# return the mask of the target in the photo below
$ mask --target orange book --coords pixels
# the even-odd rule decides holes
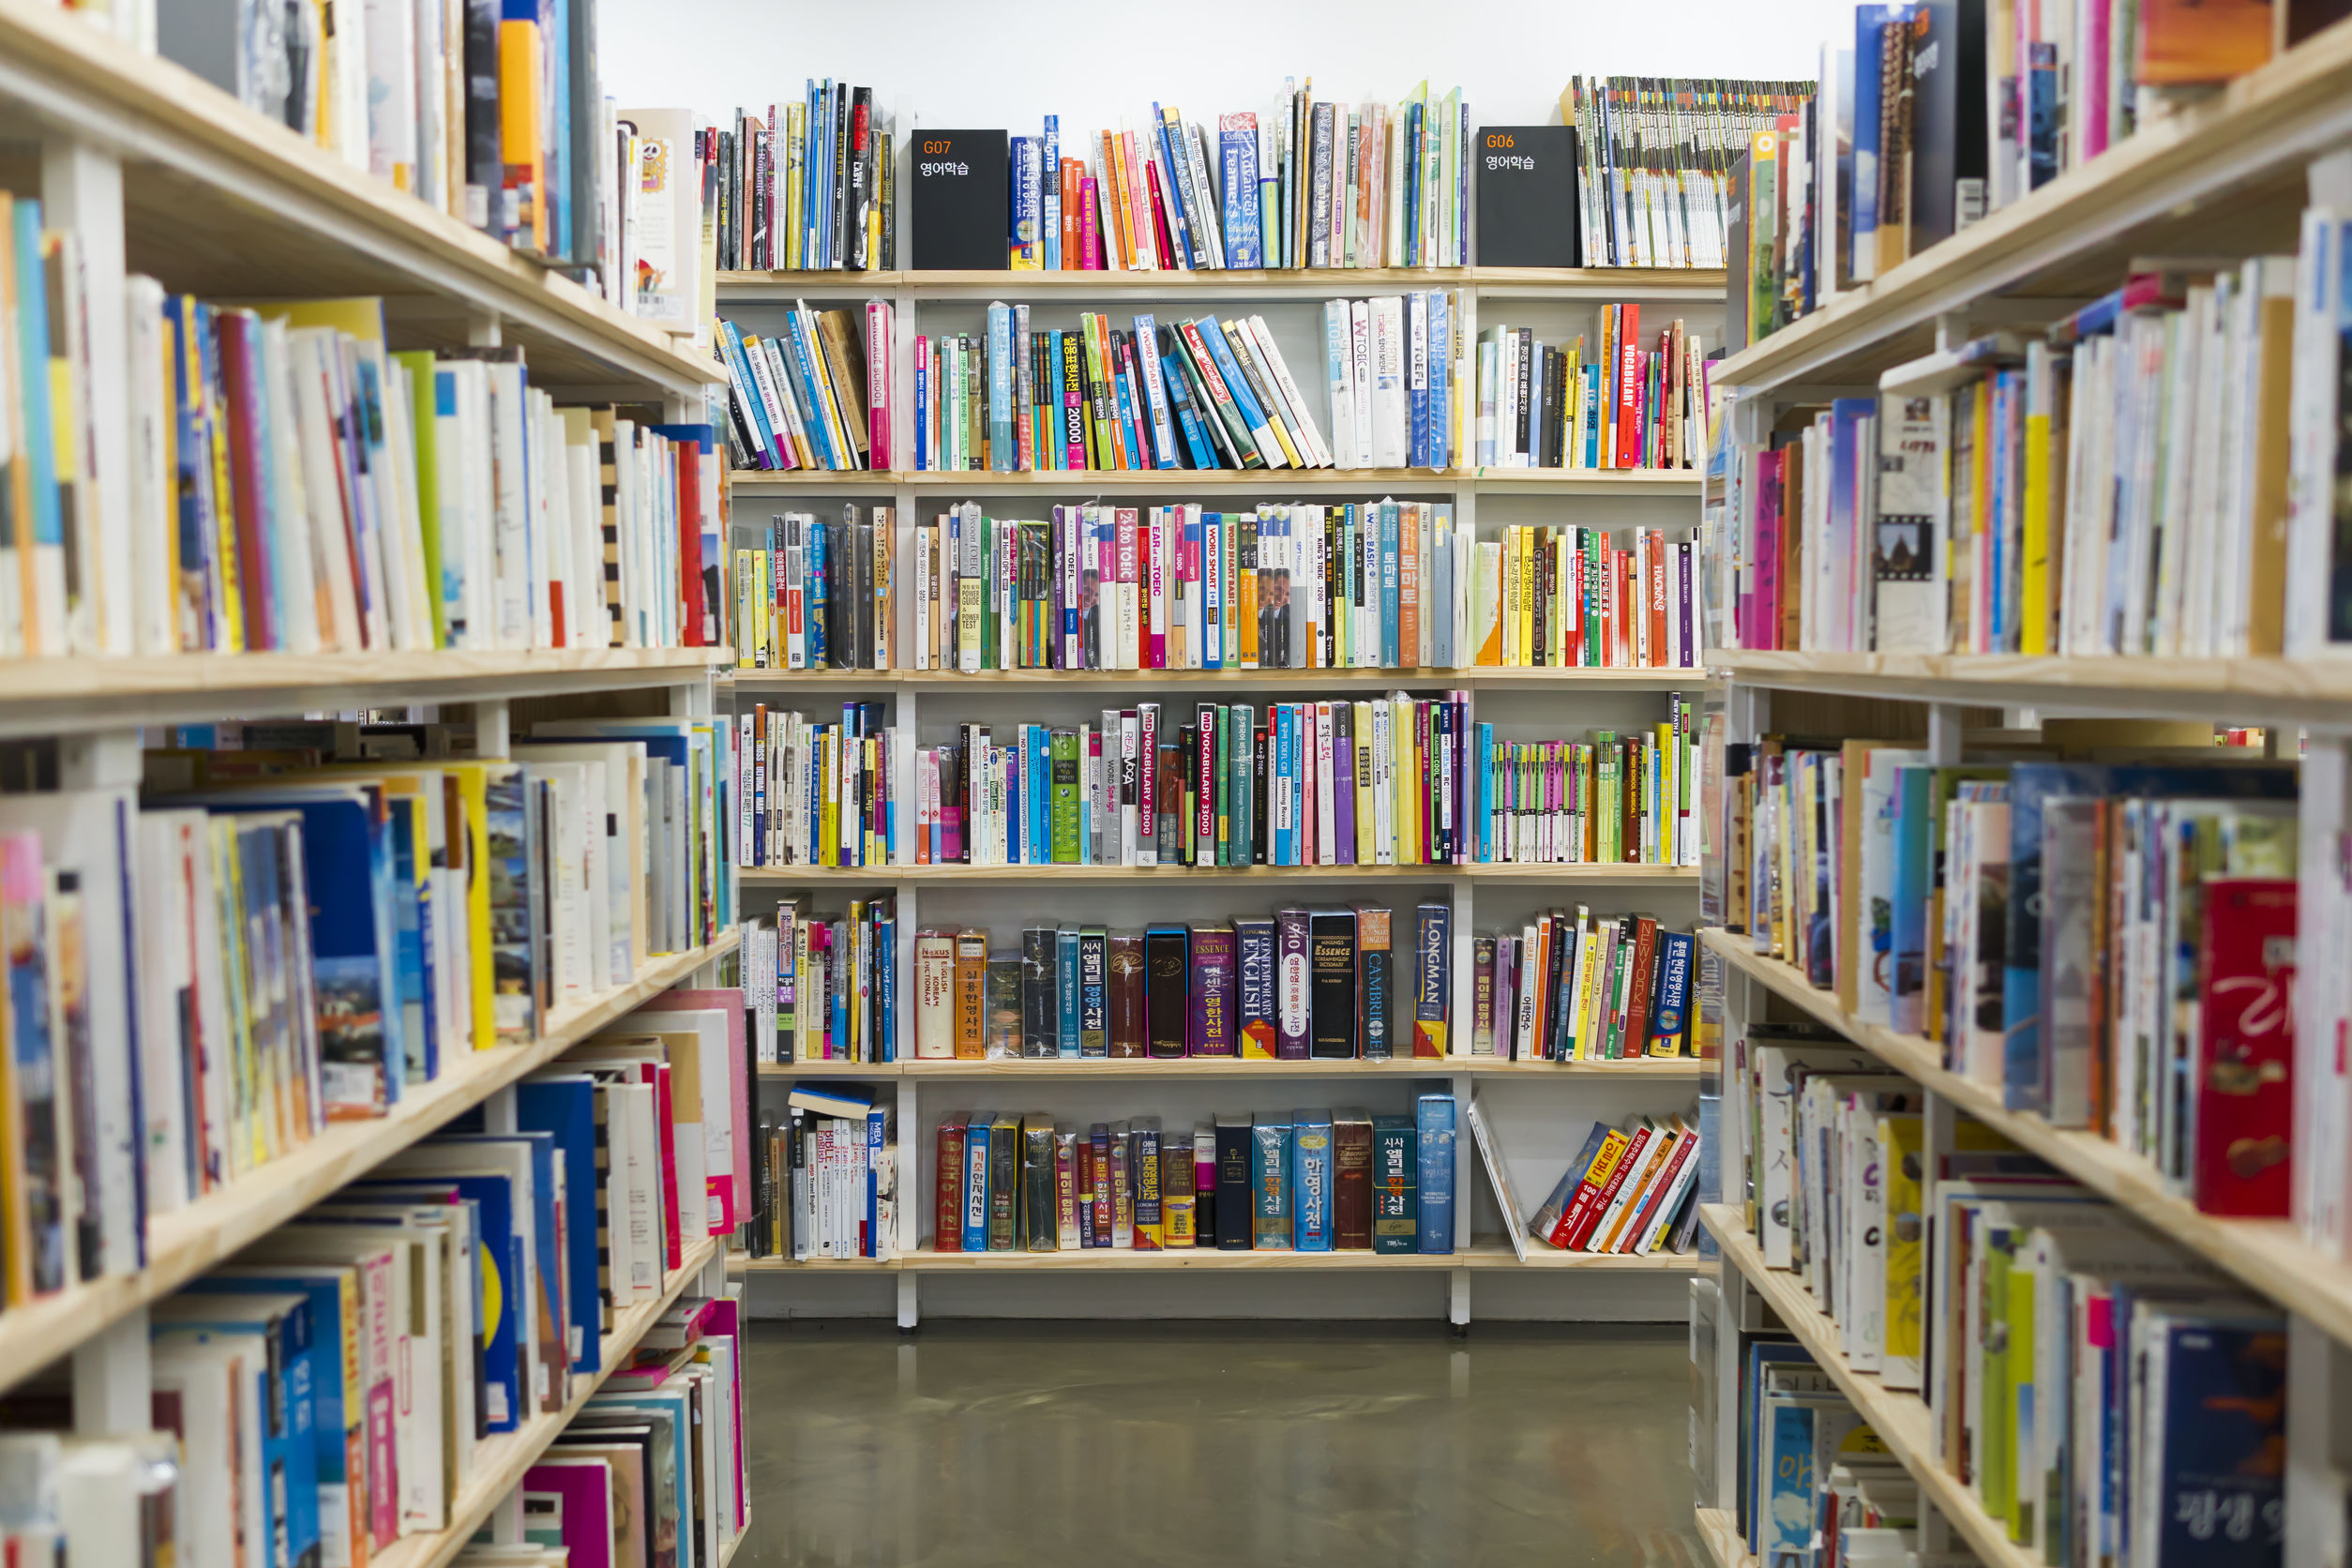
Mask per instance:
[[[1131,265],[1132,250],[1128,232],[1128,206],[1124,192],[1123,170],[1116,154],[1114,134],[1107,129],[1098,133],[1100,168],[1096,182],[1099,200],[1104,209],[1101,221],[1102,240],[1108,265],[1116,270],[1125,270]]]
[[[988,939],[985,932],[968,929],[959,931],[956,937],[954,972],[954,1056],[959,1059],[977,1060],[985,1058],[985,996],[988,961]]]
[[[1421,662],[1419,655],[1420,583],[1421,575],[1419,552],[1420,504],[1407,503],[1401,508],[1398,592],[1399,664],[1404,668],[1418,668]]]
[[[1647,548],[1650,609],[1650,664],[1654,667],[1665,664],[1668,652],[1667,621],[1668,584],[1666,565],[1667,549],[1662,534],[1655,530],[1645,530],[1643,535]]]

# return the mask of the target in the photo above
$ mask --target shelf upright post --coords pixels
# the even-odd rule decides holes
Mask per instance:
[[[100,1437],[145,1430],[153,1426],[148,1310],[142,1304],[79,1347],[73,1352],[73,1408],[77,1436]]]
[[[1450,981],[1448,1002],[1448,1055],[1460,1059],[1471,1056],[1475,1001],[1475,948],[1471,927],[1475,917],[1473,879],[1456,875],[1450,882]],[[1418,979],[1418,956],[1412,972]]]
[[[495,310],[476,309],[468,312],[466,340],[469,347],[483,348],[498,348],[503,344],[502,319]]]
[[[80,249],[89,381],[88,428],[70,439],[75,450],[88,442],[98,484],[97,540],[113,577],[100,576],[91,624],[98,652],[120,656],[133,652],[133,612],[128,580],[121,565],[130,560],[128,410],[125,227],[121,163],[117,153],[63,134],[43,141],[41,184],[45,225],[77,235]],[[57,417],[70,422],[77,411],[60,410]],[[52,330],[66,333],[65,323]]]
[[[1468,1249],[1476,1208],[1473,1183],[1478,1179],[1479,1164],[1473,1150],[1475,1136],[1468,1124],[1468,1108],[1475,1090],[1475,1079],[1466,1071],[1452,1076],[1449,1085],[1457,1110],[1454,1149],[1454,1246],[1457,1252]],[[1449,1271],[1449,1325],[1455,1334],[1467,1331],[1470,1319],[1470,1270],[1458,1266]],[[1499,1204],[1502,1194],[1496,1194]]]

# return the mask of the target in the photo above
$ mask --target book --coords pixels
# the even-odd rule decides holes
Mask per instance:
[[[1372,1123],[1372,1248],[1376,1254],[1415,1253],[1419,1250],[1417,1184],[1419,1173],[1415,1118],[1397,1116],[1375,1116]]]

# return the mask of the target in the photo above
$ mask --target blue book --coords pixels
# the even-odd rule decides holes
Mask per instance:
[[[18,200],[14,205],[17,277],[17,339],[19,348],[23,429],[20,454],[30,460],[34,547],[64,549],[63,523],[56,486],[54,418],[70,416],[51,408],[51,331],[47,310],[48,291],[41,249],[42,208],[38,201]],[[216,374],[214,336],[208,332],[203,340],[208,379]],[[226,509],[230,498],[215,495],[212,505]]]
[[[331,1369],[326,1349],[314,1332],[311,1299],[307,1288],[261,1292],[243,1280],[234,1293],[193,1293],[166,1298],[152,1308],[152,1332],[158,1338],[258,1334],[269,1349],[248,1371],[257,1379],[262,1411],[260,1446],[268,1500],[264,1509],[266,1552],[255,1554],[271,1568],[308,1568],[318,1561],[321,1548],[316,1392],[330,1377],[339,1384],[342,1375],[340,1342],[333,1346]]]
[[[1329,1109],[1294,1111],[1293,1172],[1294,1247],[1300,1252],[1327,1252],[1334,1249],[1334,1181],[1333,1120]]]
[[[526,1149],[530,1162],[531,1183],[530,1240],[532,1247],[529,1270],[522,1276],[526,1310],[536,1310],[542,1356],[552,1364],[567,1360],[546,1338],[550,1326],[569,1323],[567,1278],[559,1248],[558,1205],[561,1200],[555,1172],[555,1146],[552,1135],[526,1131],[505,1135],[439,1134],[434,1144],[501,1143]]]
[[[1024,800],[1030,834],[1029,845],[1034,864],[1050,863],[1050,731],[1045,725],[1030,725],[1025,730],[1027,751]]]
[[[1042,216],[1041,194],[1037,188],[1037,168],[1032,155],[1037,150],[1034,138],[1015,135],[1008,140],[1009,204],[1007,235],[1010,260],[1015,270],[1024,270],[1043,262],[1037,229]]]
[[[1229,123],[1238,116],[1220,116],[1219,158],[1223,202],[1223,234],[1227,267],[1234,269],[1253,269],[1264,266],[1257,140],[1254,128]]]
[[[1182,192],[1189,182],[1168,131],[1167,117],[1157,102],[1152,104],[1152,134],[1156,140],[1167,210],[1174,218],[1169,238],[1180,264],[1194,271],[1207,267],[1206,252],[1193,242]]]
[[[1649,1026],[1649,1049],[1663,1054],[1684,1054],[1687,1048],[1688,1014],[1695,942],[1690,933],[1659,930],[1652,1000]]]
[[[1013,419],[1013,309],[1007,306],[992,303],[988,309],[988,386],[991,471],[1012,472],[1017,455]]]
[[[1080,1054],[1080,1019],[1079,932],[1074,927],[1063,927],[1056,933],[1057,1052],[1061,1057],[1076,1058]]]
[[[680,1478],[682,1488],[691,1484],[697,1429],[693,1408],[696,1396],[683,1380],[673,1376],[650,1388],[607,1388],[591,1396],[586,1405],[587,1412],[601,1414],[608,1412],[646,1416],[654,1430],[655,1468]],[[701,1532],[689,1505],[683,1507],[675,1533],[676,1546],[675,1568],[716,1568],[694,1549]],[[667,1449],[669,1457],[665,1465],[660,1450]]]
[[[340,1331],[346,1310],[357,1315],[363,1311],[355,1274],[350,1301],[344,1299],[341,1271],[330,1264],[268,1263],[233,1265],[230,1272],[199,1275],[180,1286],[180,1293],[232,1295],[266,1292],[300,1292],[309,1303],[310,1339],[314,1350],[332,1344],[333,1366],[324,1364],[325,1357],[308,1370],[309,1410],[292,1411],[305,1423],[312,1441],[322,1518],[347,1519],[350,1515],[350,1431],[344,1399],[345,1387],[340,1358]]]
[[[876,951],[885,958],[874,966],[874,991],[881,1060],[886,1063],[896,1061],[896,1048],[898,1035],[897,1019],[897,964],[887,957],[896,953],[895,916],[878,915],[874,920]]]
[[[984,1110],[972,1112],[968,1120],[964,1152],[964,1174],[962,1187],[962,1249],[977,1253],[988,1251],[988,1181],[991,1129],[995,1113]]]
[[[1927,901],[1931,885],[1931,832],[1929,807],[1935,769],[1925,766],[1897,768],[1894,792],[1895,815],[1891,888],[1891,940],[1893,957],[1891,1003],[1892,1027],[1898,1033],[1918,1033],[1924,1023]],[[1752,931],[1756,911],[1748,912]]]
[[[516,1123],[520,1131],[547,1133],[562,1156],[566,1288],[568,1302],[568,1356],[574,1372],[594,1372],[600,1367],[602,1322],[596,1225],[597,1171],[594,1079],[584,1073],[529,1078],[516,1087]]]
[[[799,404],[806,414],[805,430],[820,466],[837,472],[854,468],[853,454],[844,454],[837,444],[833,421],[824,414],[828,404],[819,388],[818,353],[803,312],[796,308],[786,314],[786,336],[792,351],[784,360],[797,388]]]
[[[1292,1124],[1280,1113],[1259,1113],[1251,1120],[1252,1246],[1257,1250],[1293,1250],[1294,1231],[1290,1198]]]
[[[1058,115],[1048,113],[1043,117],[1042,174],[1042,225],[1043,263],[1045,270],[1063,270],[1065,264],[1061,247],[1062,214],[1060,171],[1061,162]]]
[[[1271,468],[1272,459],[1281,454],[1262,407],[1258,403],[1232,355],[1222,326],[1213,315],[1197,323],[1199,335],[1244,420],[1245,427]]]
[[[1400,543],[1401,505],[1392,500],[1378,506],[1380,582],[1379,591],[1382,665],[1393,670],[1404,663],[1400,647],[1401,623]]]
[[[1452,405],[1448,369],[1452,359],[1450,337],[1453,324],[1449,307],[1449,294],[1443,291],[1427,292],[1427,367],[1428,404],[1430,412],[1425,464],[1436,469],[1452,465]],[[1447,557],[1438,556],[1440,571],[1446,566]],[[1441,605],[1450,602],[1441,596],[1435,601]],[[1425,565],[1425,580],[1429,568]]]
[[[1816,1362],[1811,1352],[1790,1340],[1758,1340],[1749,1343],[1746,1374],[1741,1385],[1741,1412],[1738,1425],[1739,1460],[1736,1488],[1741,1508],[1748,1521],[1748,1548],[1754,1556],[1762,1522],[1753,1502],[1758,1494],[1756,1457],[1769,1446],[1757,1441],[1762,1410],[1764,1377],[1770,1367],[1786,1364],[1811,1365]]]
[[[1594,419],[1587,422],[1585,444],[1585,467],[1599,467],[1599,439],[1600,420]],[[1598,409],[1601,388],[1601,369],[1597,366],[1586,366],[1584,369],[1586,407]]]
[[[1429,368],[1435,345],[1431,336],[1426,291],[1410,291],[1404,296],[1406,334],[1406,378],[1408,423],[1408,465],[1415,467],[1434,466],[1429,455],[1430,431]]]
[[[1760,1476],[1768,1487],[1756,1511],[1761,1517],[1762,1541],[1759,1555],[1767,1561],[1778,1563],[1806,1560],[1814,1533],[1816,1404],[1769,1396],[1765,1399]]]
[[[1194,469],[1206,470],[1217,467],[1211,446],[1210,437],[1202,426],[1200,413],[1193,398],[1182,367],[1174,354],[1160,354],[1165,381],[1170,392],[1178,428]]]
[[[1416,1095],[1416,1183],[1419,1205],[1417,1251],[1424,1254],[1449,1254],[1455,1251],[1455,1101],[1451,1090],[1424,1090]]]
[[[483,1292],[482,1310],[490,1318],[482,1338],[479,1386],[482,1392],[487,1432],[511,1432],[529,1417],[528,1381],[522,1364],[521,1297],[519,1282],[527,1276],[517,1223],[513,1178],[485,1170],[454,1171],[419,1169],[389,1179],[374,1178],[353,1184],[352,1194],[364,1199],[374,1186],[411,1185],[421,1180],[453,1188],[475,1209],[475,1242],[487,1276],[493,1271],[503,1288]]]
[[[2161,1477],[2161,1495],[2154,1503],[2159,1537],[2151,1556],[2161,1565],[2196,1564],[2198,1568],[2272,1568],[2282,1560],[2281,1545],[2269,1524],[2284,1513],[2282,1477],[2276,1455],[2284,1449],[2287,1322],[2257,1309],[2237,1313],[2143,1304],[2140,1312],[2151,1314],[2148,1387],[2163,1389],[2164,1411],[2154,1465]],[[2242,1530],[2216,1521],[2254,1521]]]
[[[861,1255],[872,1258],[886,1257],[887,1252],[882,1241],[878,1202],[877,1174],[891,1144],[891,1125],[895,1118],[887,1107],[870,1107],[866,1114],[867,1157],[863,1182],[863,1222],[861,1228]],[[891,967],[885,963],[877,968]]]
[[[1477,824],[1477,860],[1483,864],[1494,863],[1495,858],[1494,829],[1495,735],[1492,722],[1480,722],[1477,727],[1476,757]]]
[[[1136,367],[1151,418],[1154,467],[1170,470],[1178,466],[1175,436],[1161,363],[1153,347],[1158,340],[1154,316],[1147,313],[1134,316]]]

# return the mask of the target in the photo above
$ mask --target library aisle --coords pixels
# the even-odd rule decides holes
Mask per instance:
[[[884,1562],[935,1568],[1003,1561],[1007,1542],[1034,1561],[1072,1561],[1108,1547],[1133,1562],[1274,1562],[1309,1568],[1377,1562],[1454,1565],[1516,1563],[1690,1565],[1704,1561],[1689,1502],[1684,1336],[1674,1326],[1489,1327],[1465,1342],[1423,1326],[1289,1323],[963,1323],[927,1328],[916,1338],[838,1323],[754,1324],[747,1393],[755,1410],[770,1410],[749,1471],[755,1495],[801,1500],[756,1518],[737,1564]]]

